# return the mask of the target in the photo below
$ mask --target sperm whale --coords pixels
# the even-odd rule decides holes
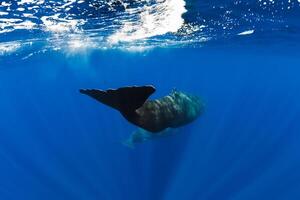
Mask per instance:
[[[101,90],[97,89],[80,89],[80,93],[87,95],[106,105],[118,110],[124,117],[127,120],[131,123],[141,128],[154,134],[162,131],[168,128],[176,128],[187,124],[193,121],[202,113],[204,106],[200,99],[196,96],[187,94],[179,91],[173,90],[170,94],[159,99],[152,100],[148,100],[149,96],[155,92],[155,86],[147,85],[145,86],[133,86],[123,87],[116,89]]]

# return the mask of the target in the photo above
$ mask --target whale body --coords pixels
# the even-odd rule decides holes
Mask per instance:
[[[155,92],[155,88],[150,85],[145,86],[137,86],[123,87],[116,89],[103,90],[95,89],[81,89],[80,93],[87,95],[106,105],[118,110],[129,122],[143,129],[152,133],[158,133],[168,128],[176,128],[187,124],[193,121],[202,113],[204,106],[200,99],[196,96],[173,90],[170,94],[159,99],[152,100],[148,100],[149,96]]]

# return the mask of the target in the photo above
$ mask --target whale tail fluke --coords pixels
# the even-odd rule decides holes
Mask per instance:
[[[133,86],[129,87],[124,87],[116,89],[103,90],[93,89],[80,89],[80,93],[87,95],[106,105],[118,110],[123,113],[128,113],[133,111],[141,107],[151,94],[155,92],[155,88],[152,86]]]

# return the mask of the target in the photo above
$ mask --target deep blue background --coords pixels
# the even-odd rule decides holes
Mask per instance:
[[[70,55],[66,55],[60,52],[48,52],[23,60],[17,60],[9,63],[1,62],[0,84],[0,199],[38,199],[79,199],[182,200],[189,199],[218,200],[222,199],[245,200],[261,199],[296,200],[300,198],[300,155],[299,151],[300,139],[300,93],[300,75],[299,44],[281,43],[276,45],[240,43],[235,45],[224,44],[220,45],[211,44],[200,48],[156,49],[147,52],[126,52],[115,50],[97,50]],[[136,128],[125,120],[118,112],[96,102],[77,92],[81,88],[114,88],[129,85],[154,84],[158,90],[151,98],[160,97],[169,93],[173,87],[202,97],[206,104],[205,113],[195,122],[180,129],[178,135],[140,144],[133,150],[122,145],[121,141],[127,138]]]

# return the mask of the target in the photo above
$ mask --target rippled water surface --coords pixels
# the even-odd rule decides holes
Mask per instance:
[[[235,1],[199,1],[191,0],[186,2],[182,0],[106,0],[92,0],[88,1],[80,0],[60,0],[56,1],[38,0],[23,0],[19,1],[2,1],[0,5],[0,51],[2,55],[29,48],[34,48],[29,52],[34,53],[38,50],[50,50],[91,47],[102,49],[112,48],[135,49],[142,49],[160,46],[198,46],[208,41],[214,40],[232,39],[236,37],[252,34],[256,34],[256,40],[283,36],[299,37],[299,16],[300,4],[297,0]],[[30,47],[36,45],[41,48]]]

